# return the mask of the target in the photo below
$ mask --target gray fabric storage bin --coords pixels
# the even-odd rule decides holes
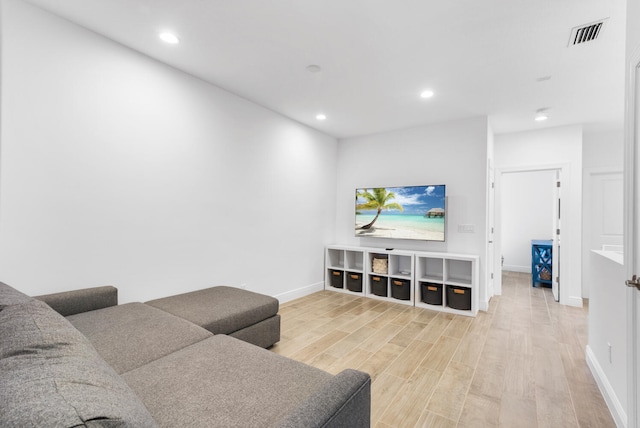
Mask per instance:
[[[435,305],[443,305],[443,299],[442,284],[433,283],[425,282],[420,282],[421,296],[421,301],[428,304]]]
[[[410,300],[410,281],[405,279],[391,278],[391,296],[396,299],[401,300]]]
[[[375,275],[370,275],[371,288],[371,292],[375,295],[385,297],[387,297],[387,278]]]
[[[352,272],[348,272],[347,275],[346,281],[347,287],[347,289],[353,292],[362,292],[362,275],[359,273]]]
[[[447,285],[446,290],[447,306],[454,309],[463,310],[471,310],[471,289],[466,287]]]
[[[331,270],[330,273],[331,278],[330,283],[332,287],[337,288],[344,288],[343,277],[343,272],[338,270]]]

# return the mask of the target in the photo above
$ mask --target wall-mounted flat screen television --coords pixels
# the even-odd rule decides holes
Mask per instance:
[[[446,211],[445,202],[446,198],[445,185],[427,185],[423,186],[388,187],[384,188],[364,188],[356,189],[355,202],[355,237],[366,237],[423,240],[430,241],[445,241]]]

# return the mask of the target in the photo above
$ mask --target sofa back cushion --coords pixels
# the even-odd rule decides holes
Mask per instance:
[[[32,298],[4,283],[0,282],[0,310],[7,306],[23,303],[29,302]]]
[[[123,380],[97,353],[88,340],[65,319],[44,303],[31,298],[19,299],[13,293],[10,302],[5,288],[0,298],[0,397],[0,420],[5,426],[38,427],[46,426],[67,427],[87,426],[96,427],[153,427],[157,425],[143,404]]]
[[[118,305],[118,289],[112,286],[104,286],[100,287],[93,287],[37,296],[35,298],[44,302],[57,312],[66,317],[72,315],[114,306]]]

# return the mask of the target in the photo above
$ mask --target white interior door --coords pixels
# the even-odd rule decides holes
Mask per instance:
[[[640,65],[639,63],[631,77],[631,89],[629,93],[633,98],[628,105],[630,109],[626,118],[625,175],[625,234],[624,248],[628,290],[627,289],[628,329],[628,375],[629,383],[627,416],[628,414],[628,428],[640,428],[640,363],[640,292],[633,284],[640,275],[640,220],[638,216],[640,212],[640,83]]]
[[[635,105],[633,131],[634,163],[631,173],[635,176],[633,195],[633,206],[629,207],[633,221],[633,242],[631,246],[633,254],[633,264],[632,269],[633,275],[640,275],[640,221],[638,217],[640,210],[640,173],[639,169],[640,159],[640,64],[637,64],[635,74]],[[632,395],[630,402],[633,409],[629,412],[633,418],[628,427],[640,428],[640,386],[640,289],[630,288],[630,306],[631,342],[629,347],[632,353],[630,360],[632,367],[631,385]]]
[[[554,193],[553,216],[553,226],[552,265],[552,293],[556,302],[560,301],[559,300],[560,274],[560,257],[561,235],[561,170],[556,170]]]

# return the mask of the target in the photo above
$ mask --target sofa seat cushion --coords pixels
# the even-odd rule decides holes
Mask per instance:
[[[167,427],[187,426],[192,428],[201,427],[268,427],[278,422],[301,403],[334,377],[330,374],[228,336],[217,335],[124,374],[123,378],[139,396],[160,426]]]
[[[152,427],[157,426],[147,409],[119,375],[99,356],[88,340],[63,317],[43,302],[33,299],[25,303],[6,306],[0,310],[0,401],[0,419],[2,426],[21,427],[74,427],[78,426],[105,427]]]
[[[141,366],[177,350],[212,336],[210,332],[188,321],[142,303],[129,303],[74,315],[66,318],[89,339],[98,352],[117,373],[123,373]]]
[[[159,299],[146,302],[147,304],[188,320],[206,329],[215,334],[229,334],[262,321],[277,314],[279,305],[278,300],[272,297],[238,288],[223,286],[218,286],[210,288]]]

